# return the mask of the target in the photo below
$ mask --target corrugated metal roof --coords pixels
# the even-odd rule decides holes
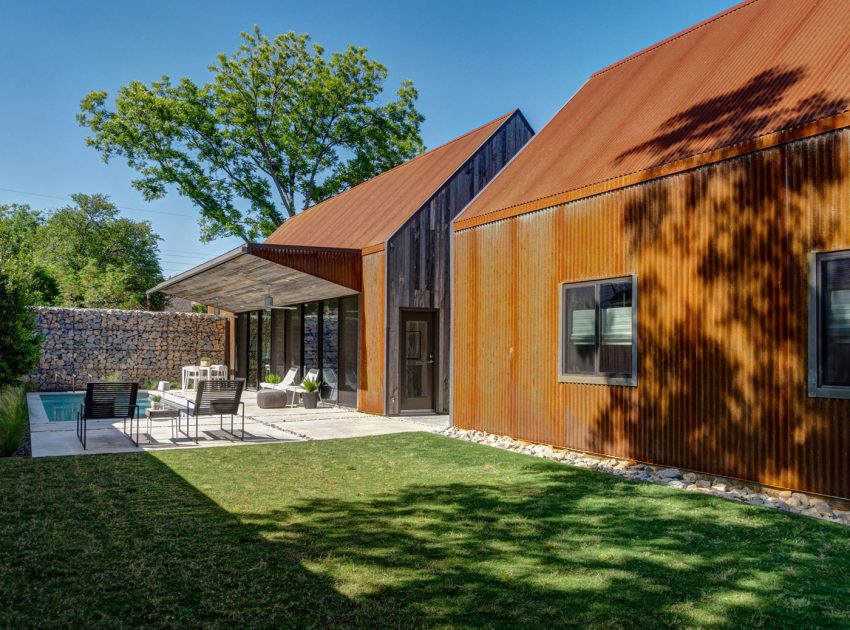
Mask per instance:
[[[517,111],[515,110],[463,135],[452,141],[416,157],[361,184],[314,206],[285,221],[265,242],[269,244],[363,249],[370,246],[383,243],[406,221]]]
[[[847,112],[850,107],[850,0],[749,0],[595,74],[488,187],[457,218],[456,229],[557,204],[556,196],[666,165],[776,133]]]

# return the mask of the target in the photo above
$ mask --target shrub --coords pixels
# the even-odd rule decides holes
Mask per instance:
[[[281,376],[277,374],[268,374],[265,378],[265,382],[271,384],[279,384],[282,380]]]
[[[118,370],[115,370],[110,372],[102,379],[106,382],[114,383],[121,382],[123,377],[122,372]]]
[[[322,384],[321,379],[306,378],[302,380],[301,387],[307,392],[313,392],[318,391]]]
[[[6,387],[0,394],[0,456],[12,456],[21,445],[26,435],[29,419],[26,392],[25,387]]]
[[[0,386],[17,384],[22,376],[32,371],[38,362],[43,337],[37,332],[34,313],[30,308],[31,296],[21,282],[17,281],[0,271],[0,320],[2,327],[0,334]]]

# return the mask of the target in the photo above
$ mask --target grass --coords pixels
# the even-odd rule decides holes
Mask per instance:
[[[568,626],[610,628],[653,627],[847,627],[850,623],[850,530],[834,525],[657,486],[634,483],[534,458],[426,434],[407,434],[354,440],[32,460],[0,460],[0,627],[54,626],[279,627]]]

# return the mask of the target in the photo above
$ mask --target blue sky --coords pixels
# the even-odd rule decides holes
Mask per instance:
[[[97,153],[84,145],[85,132],[75,121],[81,99],[89,90],[104,89],[111,94],[132,79],[150,82],[165,74],[205,81],[216,53],[234,51],[239,44],[239,33],[257,24],[269,35],[287,31],[306,32],[330,51],[352,44],[369,47],[370,55],[389,67],[388,89],[393,92],[401,79],[412,79],[420,92],[419,108],[426,117],[422,132],[427,147],[433,147],[519,106],[535,129],[540,129],[594,71],[735,4],[732,0],[616,0],[528,2],[468,2],[433,0],[414,2],[351,2],[235,0],[231,2],[184,0],[33,2],[0,0],[0,203],[20,202],[47,209],[63,206],[69,193],[107,193],[128,217],[149,220],[160,235],[164,271],[167,277],[240,244],[236,239],[224,239],[205,244],[199,242],[195,207],[176,195],[148,204],[130,185],[134,173],[119,160],[104,164]]]

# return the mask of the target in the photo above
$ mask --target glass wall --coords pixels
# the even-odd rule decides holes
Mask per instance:
[[[246,376],[246,386],[255,388],[258,386],[259,348],[259,327],[260,311],[255,311],[248,314],[248,338],[247,342],[248,352],[248,368]]]
[[[338,322],[339,300],[334,299],[322,302],[322,333],[321,337],[322,345],[322,378],[324,382],[322,393],[324,399],[337,401],[339,352],[339,326]]]
[[[339,299],[339,340],[338,403],[352,408],[357,406],[357,394],[359,362],[358,358],[359,338],[359,296],[350,296]]]
[[[268,374],[272,372],[271,367],[271,344],[272,340],[271,329],[271,310],[259,311],[260,321],[259,354],[260,354],[259,367],[259,381],[262,382]]]
[[[308,303],[286,308],[242,313],[237,318],[236,352],[237,356],[237,376],[245,378],[247,387],[256,388],[270,372],[283,377],[292,366],[299,370],[296,383],[312,369],[320,369],[324,383],[322,390],[322,400],[356,407],[358,376],[359,296],[347,297]]]
[[[301,308],[297,307],[293,310],[289,310],[285,311],[285,334],[283,338],[283,351],[285,358],[285,364],[283,369],[280,374],[283,377],[286,372],[293,367],[298,370],[298,378],[300,379],[303,374],[301,370],[302,360],[302,347],[301,340],[302,336],[301,325],[302,321],[301,316]]]
[[[319,317],[319,303],[314,302],[302,305],[303,331],[303,339],[302,343],[303,351],[303,375],[308,374],[310,370],[320,369],[320,349],[319,344],[320,340]]]

